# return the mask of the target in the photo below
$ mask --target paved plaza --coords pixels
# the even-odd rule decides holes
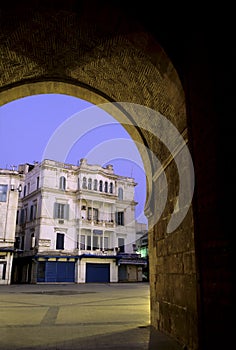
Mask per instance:
[[[62,350],[112,350],[177,350],[181,349],[173,340],[161,333],[153,331],[150,325],[150,308],[149,283],[142,283],[72,284],[56,284],[20,285],[0,286],[0,350]]]

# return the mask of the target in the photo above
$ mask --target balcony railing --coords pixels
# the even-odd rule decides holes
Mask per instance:
[[[78,219],[78,223],[81,225],[92,226],[90,225],[94,226],[107,227],[111,228],[116,227],[116,225],[114,221],[110,220],[95,220],[80,218],[82,219]]]
[[[113,256],[117,254],[114,250],[115,249],[108,249],[102,250],[98,249],[94,250],[79,250],[78,248],[78,254],[81,254],[97,256]]]

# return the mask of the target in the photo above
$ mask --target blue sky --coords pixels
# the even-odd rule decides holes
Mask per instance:
[[[71,96],[58,94],[42,94],[26,97],[3,105],[0,109],[0,148],[1,152],[0,163],[0,168],[9,168],[25,163],[32,163],[36,161],[41,161],[44,157],[72,164],[77,164],[81,158],[87,158],[90,164],[99,164],[103,166],[107,164],[113,164],[115,174],[133,177],[138,184],[135,189],[135,199],[138,203],[136,210],[136,217],[139,222],[148,222],[143,214],[146,193],[146,185],[145,174],[142,161],[136,146],[127,132],[114,118],[95,106],[88,102]]]

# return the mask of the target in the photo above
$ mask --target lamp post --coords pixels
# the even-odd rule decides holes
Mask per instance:
[[[16,189],[14,184],[11,184],[10,186],[10,190],[13,191],[18,191],[19,193],[22,192],[22,186],[20,183]]]

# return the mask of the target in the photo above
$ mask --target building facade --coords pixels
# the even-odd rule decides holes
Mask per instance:
[[[133,178],[124,177],[114,174],[113,165],[108,165],[104,168],[99,165],[89,165],[86,159],[82,159],[78,165],[74,165],[48,160],[32,165],[27,164],[19,166],[19,171],[24,177],[17,213],[15,253],[12,282],[17,283],[54,283],[62,282],[75,283],[98,282],[115,282],[122,281],[122,271],[128,264],[133,273],[126,275],[126,280],[135,281],[142,281],[142,267],[147,263],[135,251],[136,234],[135,217],[135,210],[134,191],[136,184]]]
[[[21,190],[20,181],[21,183],[21,177],[17,171],[4,169],[0,169],[0,285],[5,284],[11,284],[11,277],[13,257],[15,237],[16,221],[16,217],[18,201],[18,197]]]

